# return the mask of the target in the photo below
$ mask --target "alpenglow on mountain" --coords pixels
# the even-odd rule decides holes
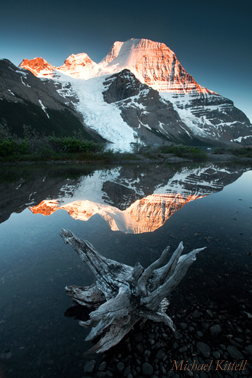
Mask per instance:
[[[244,113],[235,107],[232,101],[196,83],[193,77],[185,71],[174,52],[164,44],[144,39],[131,39],[125,42],[115,42],[105,58],[98,64],[92,61],[88,55],[84,53],[69,56],[61,67],[54,67],[42,58],[35,58],[31,60],[24,59],[18,68],[5,61],[7,71],[11,69],[14,73],[0,90],[0,98],[8,102],[21,103],[23,99],[20,89],[21,84],[26,97],[36,88],[36,97],[34,101],[47,121],[51,120],[53,106],[60,103],[64,107],[58,111],[70,112],[71,116],[75,116],[85,129],[92,137],[96,136],[117,144],[134,142],[136,135],[141,137],[148,143],[160,143],[164,140],[177,143],[214,145],[223,144],[235,145],[239,144],[248,145],[252,143],[252,125]],[[34,74],[33,87],[26,83],[28,72]],[[19,92],[15,92],[16,80],[19,84]]]

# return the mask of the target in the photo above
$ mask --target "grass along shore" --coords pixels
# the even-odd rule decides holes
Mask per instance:
[[[240,158],[244,158],[248,160],[252,159],[252,147],[228,148],[216,148],[209,153],[197,147],[173,144],[168,146],[167,145],[159,146],[144,145],[137,142],[131,144],[132,148],[132,152],[128,153],[117,151],[110,149],[105,150],[105,144],[97,143],[93,141],[85,140],[81,133],[75,133],[71,136],[54,136],[56,135],[47,136],[39,134],[28,126],[24,126],[24,137],[20,138],[10,133],[9,129],[5,126],[0,129],[0,163],[11,162],[18,162],[61,161],[99,162],[103,163],[144,161],[183,161],[187,160],[194,161],[217,160],[223,161],[228,156],[227,160]]]

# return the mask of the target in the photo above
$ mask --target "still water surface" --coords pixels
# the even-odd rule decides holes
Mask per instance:
[[[78,236],[89,241],[105,256],[132,266],[138,261],[145,267],[158,258],[165,247],[170,244],[172,252],[183,240],[186,253],[195,248],[207,246],[206,250],[201,252],[185,278],[171,296],[170,312],[190,308],[192,297],[202,304],[212,299],[233,312],[232,295],[243,297],[251,302],[252,278],[252,171],[245,167],[228,165],[203,164],[187,166],[164,165],[132,166],[100,169],[73,167],[8,168],[8,173],[1,171],[0,198],[1,221],[0,228],[0,377],[82,377],[85,358],[82,354],[93,345],[84,341],[88,331],[78,326],[78,321],[67,316],[72,303],[63,290],[66,285],[90,285],[93,281],[92,273],[80,260],[70,246],[64,244],[59,234],[62,227],[71,230]]]

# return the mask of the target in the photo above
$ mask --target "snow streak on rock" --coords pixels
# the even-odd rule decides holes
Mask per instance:
[[[46,110],[46,108],[43,104],[41,100],[39,100],[39,102],[43,111],[44,111],[48,118],[50,118]]]

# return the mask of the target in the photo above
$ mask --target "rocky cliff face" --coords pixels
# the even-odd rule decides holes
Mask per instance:
[[[73,92],[69,83],[62,84],[46,79],[41,80],[28,70],[16,66],[7,60],[0,60],[0,123],[5,120],[12,131],[16,134],[21,137],[23,132],[23,124],[29,125],[38,132],[43,133],[47,135],[53,132],[57,135],[72,135],[74,131],[78,132],[81,128],[88,139],[101,140],[100,136],[95,134],[85,126],[81,114],[76,111],[75,104],[78,100]],[[40,59],[34,63],[33,70],[37,72],[41,67],[45,71],[49,72],[52,66],[46,64],[44,60]]]
[[[190,131],[185,124],[181,120],[177,111],[175,111],[171,102],[162,98],[158,92],[147,85],[140,82],[129,70],[125,69],[117,74],[108,77],[104,83],[105,90],[103,94],[105,101],[109,103],[113,103],[120,109],[123,120],[141,135],[150,143],[154,141],[158,142],[161,137],[177,142],[182,142],[189,138],[185,130]]]
[[[100,63],[105,66],[110,63],[117,57],[124,42],[116,41],[111,48],[108,53],[103,59]]]
[[[44,80],[43,81],[36,77],[36,74],[39,70],[38,66],[41,67],[45,67],[43,59],[37,58],[40,60],[34,62],[30,71],[29,70],[17,67],[7,60],[0,60],[0,75],[1,79],[0,84],[0,97],[9,101],[22,103],[26,100],[41,107],[39,100],[45,105],[43,107],[58,110],[62,110],[67,107],[74,112],[75,110],[73,104],[69,101],[77,101],[73,94],[68,100],[62,97],[57,91],[53,82],[52,81]],[[46,64],[49,71],[51,66]],[[33,71],[35,72],[33,74],[29,73]]]
[[[225,144],[238,139],[245,144],[252,143],[252,137],[248,137],[252,130],[248,119],[243,112],[233,106],[233,102],[215,93],[200,93],[196,92],[189,94],[176,94],[169,92],[159,92],[138,80],[131,71],[126,69],[122,71],[107,77],[104,83],[105,92],[103,92],[104,100],[109,103],[113,103],[120,109],[123,120],[141,135],[150,143],[152,141],[158,142],[160,137],[177,143],[194,144],[216,144],[221,143]]]
[[[252,126],[246,115],[236,107],[232,101],[218,94],[212,93],[205,95],[200,94],[186,95],[171,95],[167,93],[162,93],[163,98],[168,99],[173,102],[173,106],[177,111],[181,119],[191,130],[193,134],[203,141],[204,140],[210,140],[223,143],[224,144],[228,143],[232,146],[233,142],[238,142],[249,146],[252,142]]]
[[[108,54],[101,63],[103,63],[105,72],[118,72],[119,68],[122,69],[127,68],[133,73],[139,81],[146,84],[159,91],[167,91],[179,93],[189,93],[193,92],[202,93],[215,93],[196,83],[192,76],[186,72],[177,58],[174,52],[163,43],[155,42],[145,39],[131,39],[125,42],[115,42]],[[108,65],[104,65],[105,61]]]

